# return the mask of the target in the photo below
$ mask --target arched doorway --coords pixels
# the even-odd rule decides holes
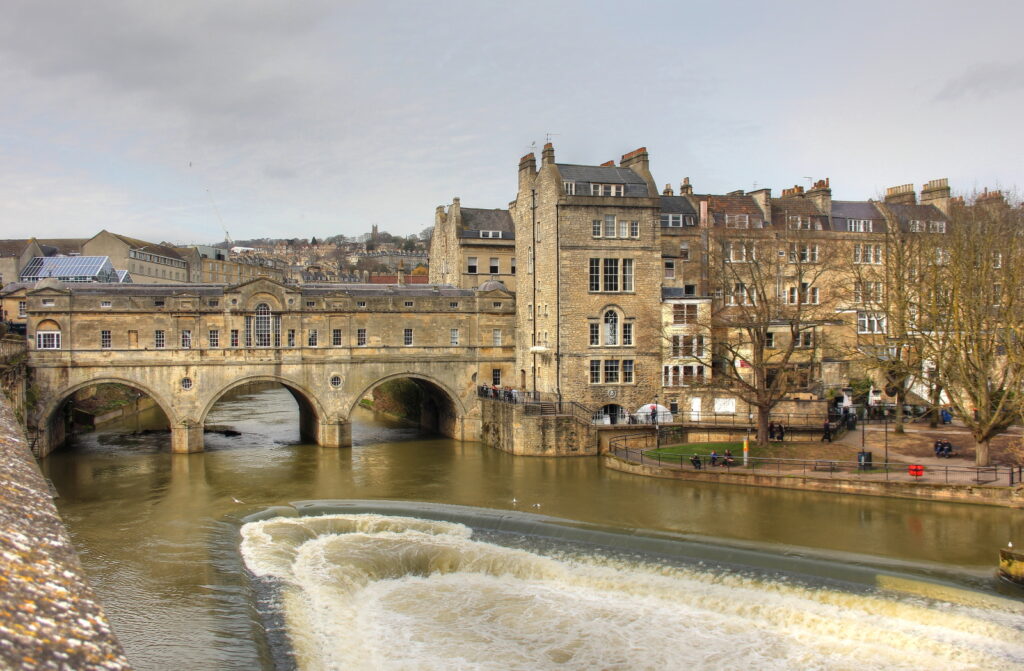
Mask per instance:
[[[615,404],[607,404],[601,408],[602,422],[609,424],[621,424],[628,423],[630,416],[628,412],[623,406]]]

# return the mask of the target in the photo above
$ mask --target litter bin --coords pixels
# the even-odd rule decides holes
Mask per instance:
[[[858,454],[858,466],[859,470],[868,470],[872,469],[872,452],[868,451],[860,451]]]

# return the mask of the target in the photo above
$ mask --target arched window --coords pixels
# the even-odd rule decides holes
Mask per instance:
[[[605,346],[611,346],[618,345],[619,338],[618,329],[619,320],[618,315],[614,310],[608,310],[604,316],[604,320]]]
[[[61,349],[61,327],[55,322],[51,320],[44,320],[37,325],[36,330],[36,349]]]
[[[255,312],[255,345],[258,347],[269,347],[271,343],[271,311],[269,306],[265,303],[261,303],[257,305]]]

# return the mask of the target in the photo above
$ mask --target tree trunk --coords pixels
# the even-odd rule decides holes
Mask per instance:
[[[769,443],[768,429],[770,410],[763,408],[758,408],[757,419],[756,440],[758,447],[768,447]]]
[[[976,440],[976,466],[986,466],[990,465],[989,448],[989,440],[979,441]]]

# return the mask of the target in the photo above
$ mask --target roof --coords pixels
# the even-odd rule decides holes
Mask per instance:
[[[705,194],[692,197],[698,202],[708,200],[708,212],[716,225],[724,225],[724,214],[747,214],[752,221],[763,221],[765,217],[763,212],[753,197],[746,195],[717,195]]]
[[[133,279],[130,274],[128,270],[116,270],[117,276],[117,281],[120,283],[133,283]]]
[[[59,256],[57,257],[34,257],[22,271],[19,278],[23,281],[32,281],[50,277],[75,281],[97,281],[102,282],[117,281],[117,274],[108,256]]]
[[[849,231],[847,221],[851,219],[860,220],[869,220],[873,222],[872,232],[878,233],[885,232],[885,217],[873,201],[832,201],[832,229],[836,231]]]
[[[84,239],[36,239],[44,256],[51,256],[59,254],[71,255],[80,253]],[[0,240],[0,257],[13,257],[20,256],[33,239],[10,239]]]
[[[470,297],[476,294],[476,290],[456,288],[450,285],[389,285],[358,283],[324,283],[301,285],[287,288],[291,291],[298,290],[303,296],[379,296],[390,295],[427,297],[434,296],[461,296]],[[76,295],[120,295],[142,297],[165,297],[183,295],[210,296],[214,297],[232,293],[230,285],[220,284],[118,284],[93,283],[74,283],[65,285],[64,289]],[[6,285],[5,290],[11,289],[12,285]],[[263,278],[258,278],[264,281],[273,281]]]
[[[613,166],[591,166],[568,164],[556,164],[563,180],[578,183],[603,184],[625,184],[624,196],[645,197],[649,195],[647,181],[631,169]],[[587,195],[586,191],[577,195]]]
[[[133,249],[141,250],[146,252],[163,256],[175,259],[182,259],[181,255],[171,247],[161,244],[149,242],[114,233],[109,233],[127,244]]]
[[[500,209],[459,208],[463,228],[476,231],[488,230],[514,233],[514,223],[508,210]]]
[[[696,215],[697,211],[692,202],[686,196],[660,196],[662,213],[676,213]]]

